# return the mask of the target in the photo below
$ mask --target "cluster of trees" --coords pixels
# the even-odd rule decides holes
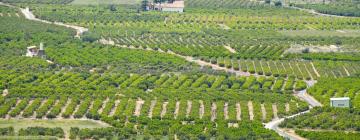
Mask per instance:
[[[349,109],[339,108],[321,107],[323,108],[318,107],[313,109],[308,113],[292,119],[287,119],[279,126],[281,127],[292,128],[304,129],[302,128],[317,129],[335,130],[342,131],[340,130],[355,131],[360,131],[360,124],[359,122],[360,118],[358,114],[360,113],[360,110],[355,108]]]
[[[217,13],[211,10],[192,10],[190,14],[185,14],[177,15],[166,13],[159,13],[147,12],[139,14],[135,11],[129,8],[119,7],[120,10],[113,12],[106,7],[76,7],[70,6],[66,7],[52,6],[43,6],[35,7],[36,14],[43,18],[55,21],[61,21],[87,27],[92,31],[87,35],[96,37],[90,40],[94,41],[101,37],[111,38],[118,44],[136,47],[149,48],[156,50],[160,49],[165,51],[170,50],[179,54],[188,56],[213,57],[237,56],[243,58],[281,58],[283,53],[291,44],[312,45],[331,45],[336,44],[340,41],[343,45],[348,44],[354,45],[360,39],[351,37],[321,37],[311,35],[307,37],[301,37],[297,36],[293,37],[285,36],[268,29],[285,30],[297,30],[313,28],[324,30],[357,29],[360,22],[358,19],[346,18],[336,19],[325,17],[320,18],[316,17],[308,16],[304,13],[293,10],[286,9],[268,8],[263,9],[259,8],[238,10],[229,15],[230,12],[225,10]],[[308,54],[301,57],[309,59],[329,59],[328,54],[320,54],[314,55]],[[231,47],[236,48],[237,53],[232,54],[222,47],[230,44]],[[217,24],[224,24],[230,27],[230,30],[225,31]],[[345,54],[334,58],[339,58],[339,60],[350,60]],[[100,14],[107,16],[98,16],[94,19],[93,17]],[[282,11],[289,14],[283,15]],[[51,11],[56,8],[56,11]],[[88,36],[85,36],[86,41]]]
[[[65,135],[63,129],[59,127],[52,128],[40,127],[26,127],[28,128],[23,129],[25,128],[20,129],[18,133],[19,136],[55,136],[60,138],[64,138]]]
[[[317,140],[330,140],[328,139],[337,140],[354,140],[359,138],[360,136],[360,134],[359,133],[355,133],[349,132],[351,133],[338,131],[332,132],[328,132],[314,131],[310,131],[296,130],[295,132],[301,136],[308,139]]]
[[[80,138],[81,139],[96,139],[105,138],[110,139],[114,138],[123,139],[139,138],[141,135],[145,139],[157,139],[166,138],[173,139],[175,136],[180,139],[207,139],[211,138],[228,139],[240,138],[245,139],[280,139],[282,138],[275,133],[262,127],[261,123],[255,122],[245,122],[239,123],[239,128],[229,128],[225,122],[219,123],[225,125],[217,125],[214,123],[204,122],[200,122],[193,125],[189,124],[185,125],[178,121],[164,121],[144,119],[139,121],[137,125],[137,129],[134,128],[135,123],[129,122],[126,126],[122,125],[121,127],[115,128],[105,128],[87,129],[71,128],[70,133],[72,139]],[[204,131],[205,128],[208,131]]]
[[[360,105],[360,97],[358,93],[360,91],[360,87],[358,86],[360,83],[360,79],[357,77],[349,77],[345,78],[323,78],[319,80],[317,84],[309,89],[308,92],[309,93],[326,106],[329,106],[329,102],[330,98],[335,97],[350,97],[351,101],[351,105],[354,107],[359,107]]]
[[[350,4],[349,2],[333,2],[335,3],[325,4],[296,4],[295,6],[303,8],[312,9],[313,9],[321,13],[333,15],[345,16],[356,17],[360,17],[360,7],[358,6],[359,5],[354,3]]]
[[[251,90],[259,92],[265,91],[268,92],[274,91],[280,93],[284,92],[289,93],[294,89],[299,90],[305,89],[306,85],[303,81],[290,76],[287,81],[284,77],[268,77],[262,76],[256,77],[252,76],[248,77],[239,77],[231,75],[222,76],[196,73],[188,74],[183,74],[177,75],[169,73],[161,75],[157,74],[149,74],[143,75],[137,74],[103,73],[104,74],[85,72],[61,72],[57,73],[51,72],[42,73],[44,72],[34,73],[36,72],[16,73],[8,72],[4,71],[4,73],[0,74],[0,81],[9,88],[10,93],[14,96],[25,96],[32,97],[34,96],[48,98],[52,95],[60,93],[64,95],[79,94],[94,94],[101,92],[105,95],[116,93],[118,89],[136,89],[144,91],[155,89],[165,90],[170,89],[184,89],[205,90],[209,89],[234,90]],[[44,106],[43,113],[47,112],[54,104],[54,100],[50,98],[46,107]],[[58,108],[53,113],[58,113]],[[61,103],[65,103],[65,98]],[[41,116],[44,114],[38,114]]]
[[[15,134],[14,129],[13,127],[6,127],[4,128],[0,128],[0,136],[11,136]]]

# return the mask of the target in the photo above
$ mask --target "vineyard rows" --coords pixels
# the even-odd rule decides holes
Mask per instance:
[[[271,120],[285,115],[289,115],[300,111],[306,108],[306,104],[302,104],[292,101],[286,103],[256,102],[252,101],[230,102],[220,101],[184,100],[159,100],[155,99],[151,100],[147,100],[126,98],[105,98],[86,98],[82,100],[78,98],[69,98],[63,97],[57,98],[53,96],[47,99],[39,98],[6,98],[1,100],[0,117],[7,118],[31,118],[46,119],[59,118],[86,118],[98,120],[103,116],[112,117],[119,119],[125,116],[146,117],[156,119],[164,119],[195,120],[202,119],[215,121],[216,120],[228,120],[241,121],[252,120],[267,122]]]

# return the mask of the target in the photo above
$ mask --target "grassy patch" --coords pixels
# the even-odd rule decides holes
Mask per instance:
[[[69,132],[69,131],[71,127],[88,128],[94,128],[109,127],[109,125],[102,123],[94,121],[88,120],[72,120],[68,119],[64,120],[57,119],[53,120],[43,120],[23,119],[0,119],[0,127],[14,127],[15,131],[16,132],[17,132],[22,128],[33,127],[38,126],[52,128],[57,127],[61,127],[65,132]]]

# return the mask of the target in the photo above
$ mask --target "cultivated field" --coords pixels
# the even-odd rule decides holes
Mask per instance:
[[[353,139],[359,135],[359,124],[360,90],[359,86],[360,66],[360,19],[357,14],[357,9],[345,1],[327,2],[286,1],[212,0],[185,0],[185,13],[153,11],[145,11],[140,0],[3,0],[0,6],[0,139],[246,139],[316,139]],[[335,97],[350,97],[351,108],[329,108],[329,99]],[[45,56],[26,57],[27,47],[43,44]],[[344,4],[336,9],[332,7],[337,4]]]

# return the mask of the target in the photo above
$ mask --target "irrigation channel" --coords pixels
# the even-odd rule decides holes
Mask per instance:
[[[80,37],[83,33],[88,31],[88,29],[84,27],[73,25],[71,25],[59,22],[53,22],[40,19],[37,18],[28,7],[24,9],[23,8],[19,8],[22,13],[25,17],[26,19],[44,23],[58,25],[58,26],[62,26],[76,30],[76,34],[75,36],[76,38],[80,38]],[[278,125],[286,119],[292,118],[303,114],[311,111],[309,110],[302,112],[289,116],[282,118],[275,119],[269,122],[264,124],[265,128],[273,130],[279,134],[280,135],[291,140],[302,140],[303,138],[292,133],[287,132],[279,128]],[[196,60],[192,57],[179,55],[172,52],[164,52],[167,53],[172,54],[183,58],[190,62],[194,62],[201,66],[210,66],[215,70],[225,70],[229,72],[236,73],[237,75],[246,76],[250,76],[251,74],[245,72],[235,71],[230,71],[226,69],[210,63],[204,62],[200,60]],[[322,106],[320,103],[311,96],[307,94],[307,90],[306,89],[298,92],[294,92],[294,95],[302,99],[308,103],[310,107],[310,109],[313,107],[318,106]],[[125,47],[123,46],[114,44],[111,41],[103,40],[99,42],[105,45],[115,45],[121,47]],[[302,10],[306,10],[310,12],[319,15],[326,16],[330,16],[332,15],[321,14],[310,10],[304,9],[299,9]],[[309,87],[313,86],[316,82],[317,81],[307,81],[307,83],[308,87]],[[0,2],[0,5],[16,8],[15,6]],[[131,47],[126,47],[129,48],[133,48]],[[138,48],[134,48],[132,49],[136,49]],[[299,8],[294,8],[297,9]],[[256,76],[258,75],[253,75]]]

